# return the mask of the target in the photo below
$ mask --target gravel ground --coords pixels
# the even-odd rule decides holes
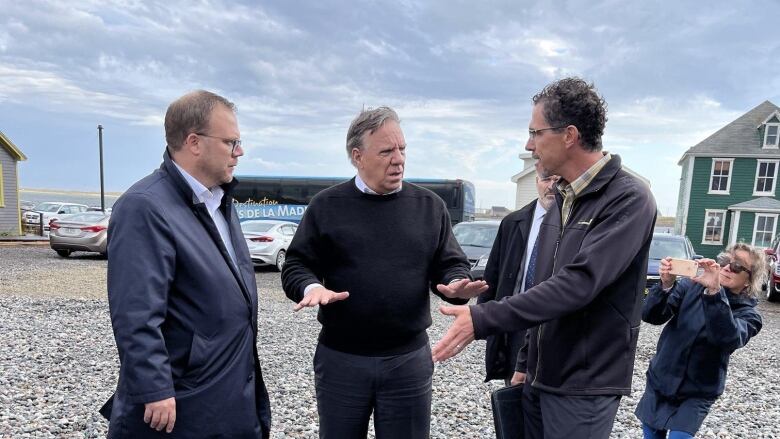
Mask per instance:
[[[46,246],[0,246],[0,434],[2,438],[55,438],[105,437],[107,425],[97,412],[116,384],[118,362],[108,315],[105,287],[106,261],[96,256],[77,256],[62,260]],[[311,363],[318,328],[314,310],[292,314],[292,305],[283,295],[278,273],[259,269],[256,276],[261,298],[261,329],[260,352],[265,377],[272,401],[274,438],[316,438],[317,424]],[[780,410],[779,357],[780,305],[762,302],[760,308],[764,318],[764,329],[758,337],[732,357],[726,391],[713,408],[698,436],[708,438],[780,438]],[[431,434],[433,438],[494,438],[488,394],[499,385],[482,383],[484,342],[475,342],[458,357],[436,367],[434,378],[433,412]],[[634,393],[622,400],[612,436],[616,438],[641,437],[639,425],[632,412],[644,388],[644,373],[661,329],[645,325],[641,333],[634,376]],[[436,313],[430,335],[434,341],[441,336],[450,320]]]

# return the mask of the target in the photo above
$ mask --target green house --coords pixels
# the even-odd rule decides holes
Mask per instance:
[[[675,225],[675,232],[688,236],[697,253],[707,257],[713,257],[730,243],[743,242],[762,247],[768,247],[778,232],[778,217],[780,213],[780,199],[778,195],[778,168],[780,164],[780,108],[769,101],[765,101],[686,151],[678,163],[682,168],[679,197]]]

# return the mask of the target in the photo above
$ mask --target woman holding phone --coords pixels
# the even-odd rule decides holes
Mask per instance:
[[[729,247],[715,259],[698,260],[699,272],[697,276],[679,279],[671,273],[672,265],[671,257],[661,260],[659,271],[661,282],[650,291],[643,308],[642,319],[648,323],[658,325],[666,323],[657,345],[657,351],[648,368],[646,389],[634,413],[642,423],[644,439],[659,439],[664,438],[673,439],[690,438],[695,435],[716,399],[723,393],[730,354],[742,347],[761,330],[762,320],[755,308],[766,270],[766,261],[763,251],[739,242]]]

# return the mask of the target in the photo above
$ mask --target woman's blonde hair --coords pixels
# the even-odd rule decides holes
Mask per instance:
[[[768,271],[766,255],[762,249],[743,243],[737,243],[728,247],[725,251],[732,254],[740,249],[750,254],[750,264],[749,268],[751,272],[749,286],[742,292],[752,298],[758,297],[766,280]]]

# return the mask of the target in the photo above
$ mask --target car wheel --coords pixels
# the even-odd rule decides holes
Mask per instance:
[[[767,287],[767,292],[766,297],[768,302],[780,302],[780,292],[776,291],[775,286],[774,278],[770,278]]]
[[[276,266],[277,270],[281,272],[285,262],[286,257],[286,253],[285,250],[280,250],[277,254],[276,261]]]
[[[62,249],[60,250],[56,250],[56,253],[61,257],[66,258],[71,254],[71,250],[66,250]]]

